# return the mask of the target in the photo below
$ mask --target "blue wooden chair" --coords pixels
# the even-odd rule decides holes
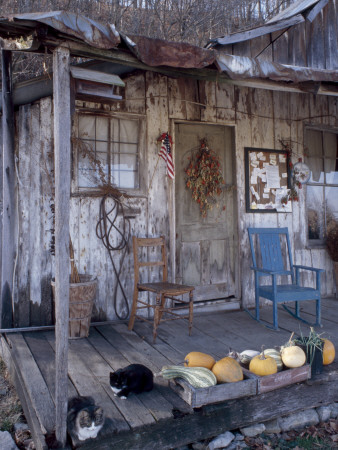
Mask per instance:
[[[249,238],[255,278],[255,315],[246,309],[251,317],[269,327],[278,330],[278,316],[277,307],[280,302],[285,310],[298,319],[310,325],[321,326],[321,306],[320,279],[321,273],[325,270],[293,264],[288,228],[248,228]],[[316,322],[313,324],[300,317],[299,301],[316,300]],[[260,297],[273,301],[273,326],[260,319],[259,302]],[[300,286],[300,270],[308,270],[316,272],[316,288]],[[294,311],[282,303],[295,301],[295,306]],[[269,277],[269,284],[261,284],[261,277]],[[291,282],[284,282],[284,280],[290,280],[291,276]],[[281,284],[281,276],[284,283]]]

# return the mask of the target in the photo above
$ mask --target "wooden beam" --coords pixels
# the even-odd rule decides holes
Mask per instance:
[[[15,253],[14,241],[15,219],[15,197],[14,192],[15,188],[14,131],[14,109],[13,104],[12,67],[12,51],[2,50],[2,108],[3,112],[2,119],[2,150],[3,154],[2,169],[2,197],[3,214],[2,221],[2,243],[1,266],[1,291],[0,314],[0,327],[13,327],[13,280]]]
[[[64,446],[66,441],[66,421],[68,401],[68,332],[69,310],[69,223],[71,144],[70,83],[70,77],[69,62],[70,58],[69,49],[59,47],[54,50],[53,61],[54,131],[55,179],[55,309],[56,323],[55,327],[56,349],[56,381],[55,401],[56,405],[56,437]]]

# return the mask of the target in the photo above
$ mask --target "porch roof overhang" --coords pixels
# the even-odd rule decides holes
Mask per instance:
[[[109,71],[116,70],[118,74],[130,72],[136,69],[150,70],[174,77],[189,77],[204,80],[215,80],[232,84],[275,90],[305,92],[338,96],[338,70],[328,70],[286,65],[254,58],[230,55],[221,50],[197,47],[186,43],[172,42],[140,36],[127,35],[117,31],[112,24],[105,25],[78,14],[62,11],[45,13],[32,13],[13,15],[0,18],[0,27],[1,47],[7,50],[40,53],[50,53],[55,48],[61,45],[68,48],[72,56],[92,59],[96,61],[106,61],[112,64]],[[25,83],[16,87],[22,90]],[[18,104],[16,95],[14,101]]]

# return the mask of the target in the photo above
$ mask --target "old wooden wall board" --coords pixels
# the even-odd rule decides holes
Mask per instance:
[[[15,301],[15,321],[18,326],[29,326],[30,322],[30,298],[29,293],[30,279],[30,273],[27,269],[30,265],[29,240],[30,242],[30,220],[29,203],[27,197],[30,191],[30,156],[29,145],[27,149],[27,143],[30,139],[30,115],[31,105],[25,105],[19,108],[18,119],[18,129],[19,133],[18,144],[18,168],[20,181],[18,185],[18,204],[19,214],[18,218],[19,226],[19,232],[21,236],[21,244],[19,248],[17,272],[17,281]],[[32,276],[38,276],[38,273]]]
[[[15,244],[15,228],[16,222],[15,193],[15,178],[16,176],[15,167],[14,116],[13,91],[12,74],[12,51],[1,50],[2,64],[2,155],[3,162],[2,169],[2,225],[1,246],[2,246],[1,279],[0,325],[5,328],[13,326],[13,277],[16,253]]]
[[[158,160],[159,145],[155,142],[161,133],[168,130],[174,137],[173,153],[178,152],[173,133],[175,122],[189,120],[198,121],[199,111],[204,122],[231,126],[235,130],[234,149],[236,190],[233,194],[236,208],[233,213],[238,219],[239,240],[232,253],[228,255],[231,260],[237,252],[240,261],[236,280],[240,287],[238,291],[244,305],[252,305],[254,301],[253,277],[250,268],[250,256],[246,228],[250,226],[288,226],[292,240],[296,263],[311,265],[315,262],[328,271],[323,278],[323,295],[332,294],[334,290],[331,274],[333,265],[323,250],[306,248],[306,189],[300,190],[300,202],[293,202],[293,214],[271,214],[268,218],[245,212],[244,147],[257,147],[281,149],[279,139],[291,138],[296,162],[299,157],[304,157],[304,126],[337,126],[337,107],[335,98],[305,94],[271,92],[262,90],[209,82],[191,83],[187,80],[181,81],[179,90],[177,81],[155,73],[139,73],[126,79],[127,103],[110,105],[108,109],[114,113],[142,114],[146,105],[144,120],[147,131],[145,143],[140,195],[131,200],[132,205],[140,211],[131,222],[132,234],[143,236],[164,234],[170,243],[169,262],[169,277],[175,269],[175,219],[177,212],[175,203],[173,182],[167,178],[164,160]],[[23,186],[19,187],[19,224],[22,240],[19,252],[17,286],[15,290],[16,316],[20,316],[21,325],[28,325],[31,321],[31,314],[43,321],[51,317],[51,293],[49,281],[53,271],[52,258],[48,252],[48,243],[50,238],[51,216],[48,212],[50,192],[47,176],[41,171],[41,185],[31,189],[31,194],[24,186],[30,186],[30,155],[26,153],[27,141],[32,135],[34,147],[44,146],[39,163],[51,167],[52,161],[47,160],[51,137],[51,99],[45,99],[33,106],[20,107],[18,148],[19,162],[19,176]],[[98,199],[83,196],[71,198],[71,234],[74,238],[76,256],[81,270],[88,269],[98,276],[99,286],[95,309],[95,319],[111,319],[116,317],[112,293],[116,282],[108,255],[95,234],[99,205]],[[39,226],[43,240],[37,252],[42,259],[39,273],[28,273],[26,269],[31,265],[33,256],[29,250],[30,242],[34,242],[34,220],[28,208],[30,194],[33,198],[41,195],[40,204],[41,222]],[[122,274],[128,299],[132,292],[133,265],[130,251],[125,260]],[[41,292],[41,307],[45,310],[39,313],[31,306],[30,293]],[[82,108],[98,108],[98,112],[108,111],[104,105],[97,103],[82,102]],[[117,308],[120,313],[126,310],[122,294],[118,293]],[[114,260],[119,264],[119,255],[114,255]],[[152,186],[147,193],[152,176]],[[305,273],[304,280],[311,277]],[[34,268],[38,262],[35,256]],[[40,113],[35,109],[40,105]]]
[[[305,33],[305,27],[303,23],[302,24],[298,24],[288,30],[288,37],[289,59],[288,63],[292,65],[303,66],[307,66],[306,56]]]
[[[328,69],[336,69],[338,66],[337,41],[337,34],[338,32],[337,27],[337,23],[335,22],[335,18],[337,15],[337,4],[332,1],[331,0],[325,8],[324,7],[323,13],[325,28],[324,38],[325,42],[325,67]]]
[[[53,267],[51,255],[51,242],[53,223],[53,216],[51,210],[54,188],[54,182],[53,171],[54,167],[53,148],[53,137],[50,131],[53,127],[52,102],[52,98],[43,98],[40,103],[40,140],[38,144],[40,148],[40,169],[41,197],[40,201],[41,227],[41,234],[40,236],[42,248],[40,252],[40,280],[41,304],[40,323],[48,324],[52,324],[54,315],[53,304],[51,301],[51,279],[53,271]]]
[[[224,83],[216,83],[216,106],[217,110],[216,113],[216,117],[217,123],[226,123],[235,124],[235,88],[233,85],[229,85]]]

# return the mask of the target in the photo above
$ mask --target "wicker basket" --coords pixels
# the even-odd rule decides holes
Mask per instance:
[[[88,337],[94,300],[96,295],[97,283],[97,278],[94,278],[90,275],[80,274],[80,283],[70,283],[69,290],[69,339],[76,339]],[[51,281],[54,297],[55,299],[55,280]]]

